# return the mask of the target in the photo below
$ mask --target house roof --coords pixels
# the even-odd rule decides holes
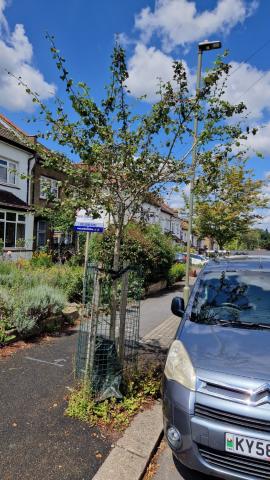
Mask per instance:
[[[0,114],[0,139],[3,139],[14,144],[14,143],[28,150],[33,151],[35,150],[35,141],[36,143],[35,137],[28,135],[22,130],[18,127],[12,122],[4,116],[5,115]]]
[[[161,210],[162,211],[171,215],[177,218],[178,218],[178,216],[177,211],[168,206],[166,203],[162,203],[160,206]]]
[[[13,194],[13,193],[2,190],[0,190],[0,207],[5,207],[14,208],[22,210],[30,210],[29,206],[23,201]]]

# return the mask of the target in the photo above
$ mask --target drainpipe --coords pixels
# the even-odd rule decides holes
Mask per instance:
[[[29,204],[30,197],[30,193],[29,189],[30,181],[29,176],[30,178],[30,162],[33,160],[35,160],[33,167],[35,165],[37,158],[37,152],[35,148],[35,152],[33,156],[28,158],[27,175],[27,199],[26,203]],[[32,137],[34,137],[34,142],[36,147],[37,140],[37,136],[36,135]]]

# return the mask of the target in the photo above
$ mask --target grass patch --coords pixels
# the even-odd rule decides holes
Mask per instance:
[[[162,370],[160,365],[139,372],[131,378],[126,379],[123,397],[121,400],[113,398],[98,402],[94,400],[91,390],[88,386],[79,386],[71,395],[68,402],[68,406],[65,413],[67,415],[89,423],[93,426],[105,426],[120,431],[126,428],[135,414],[140,410],[150,404],[155,400],[160,397],[161,380]]]

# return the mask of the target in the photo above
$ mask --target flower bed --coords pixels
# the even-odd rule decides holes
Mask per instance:
[[[82,292],[82,268],[63,265],[43,266],[33,264],[32,262],[20,261],[16,263],[5,261],[0,261],[0,344],[4,344],[9,341],[14,337],[14,330],[22,337],[37,334],[49,328],[57,328],[57,318],[60,327],[63,308],[71,301],[80,301]],[[8,332],[12,329],[12,335]]]

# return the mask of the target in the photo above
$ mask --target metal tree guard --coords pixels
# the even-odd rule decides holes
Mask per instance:
[[[139,335],[140,302],[142,286],[142,279],[137,272],[127,267],[118,272],[107,271],[90,263],[87,268],[84,297],[85,301],[84,315],[81,321],[78,344],[76,363],[76,377],[89,383],[92,393],[99,400],[113,396],[120,398],[122,396],[120,389],[123,378],[127,371],[136,367],[137,362]],[[114,331],[112,333],[112,309],[116,310]]]

